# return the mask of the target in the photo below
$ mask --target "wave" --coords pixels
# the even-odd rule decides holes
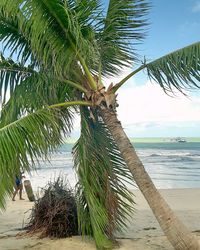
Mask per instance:
[[[62,170],[62,169],[64,170],[71,169],[69,170],[73,169],[71,165],[70,167],[38,167],[37,166],[36,171],[39,170],[53,170],[51,171],[56,170]]]
[[[150,175],[153,181],[158,188],[200,188],[200,143],[188,143],[184,144],[163,143],[157,144],[144,144],[141,146],[135,148],[142,161],[147,171]],[[64,145],[55,152],[49,155],[49,161],[44,161],[41,159],[36,167],[37,171],[32,171],[30,176],[33,187],[35,191],[39,187],[45,186],[48,181],[61,173],[65,176],[66,175],[72,187],[74,187],[77,181],[74,169],[73,168],[74,164],[73,163],[72,147]]]
[[[188,153],[182,152],[178,153],[174,153],[168,152],[170,153],[164,152],[162,153],[155,153],[148,155],[145,156],[148,157],[200,157],[200,154],[196,153]]]
[[[191,182],[191,179],[185,179],[173,178],[169,177],[171,178],[163,177],[155,178],[157,177],[152,177],[153,180],[166,181],[170,181],[171,183],[171,181],[186,182]],[[199,179],[192,179],[192,182],[196,182],[199,183]]]

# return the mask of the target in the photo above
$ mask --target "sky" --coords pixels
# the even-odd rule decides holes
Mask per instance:
[[[118,117],[121,121],[124,128],[129,137],[188,137],[200,137],[200,90],[192,91],[187,98],[180,94],[176,98],[172,98],[166,95],[158,85],[149,81],[145,73],[139,73],[136,77],[132,78],[119,90],[117,99],[119,104],[118,111]],[[200,0],[150,0],[152,6],[148,18],[149,23],[147,36],[143,43],[136,47],[141,57],[141,61],[145,57],[148,61],[152,60],[193,43],[199,41],[200,37],[199,31],[200,29]],[[107,80],[107,84],[111,82],[116,83],[132,71],[125,69],[121,76]],[[75,131],[72,133],[72,137],[77,137],[79,129],[79,119],[76,119],[74,126]],[[104,0],[106,5],[109,0]]]
[[[167,96],[157,84],[150,82],[145,74],[140,74],[136,77],[130,79],[118,93],[118,101],[119,105],[118,112],[118,116],[128,136],[133,137],[174,137],[178,136],[185,137],[200,137],[200,89],[187,94],[190,96],[186,97],[180,94],[175,98]],[[200,37],[199,33],[200,27],[200,0],[152,0],[152,7],[148,16],[149,20],[148,34],[142,45],[138,46],[138,53],[143,57],[144,56],[149,60],[153,60],[170,52],[186,46],[195,42],[199,41]],[[118,82],[120,78],[115,78],[108,81]],[[127,70],[121,76],[122,78],[131,71]]]

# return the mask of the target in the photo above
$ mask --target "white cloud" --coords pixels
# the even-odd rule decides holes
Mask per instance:
[[[200,127],[200,98],[194,96],[189,98],[179,94],[179,96],[173,98],[166,95],[159,85],[148,82],[144,85],[137,86],[131,78],[128,83],[118,91],[118,100],[119,106],[117,111],[119,119],[122,123],[125,130],[129,136],[137,136],[141,137],[150,136],[150,137],[157,136],[163,137],[164,136],[200,136],[199,125]],[[72,137],[78,137],[80,128],[80,121],[76,116],[74,127],[74,132],[72,133]],[[106,83],[114,82],[115,83],[119,81],[119,78],[114,78]],[[122,78],[129,72],[125,72],[121,77]]]
[[[197,2],[196,2],[192,8],[192,11],[195,12],[200,12],[200,1],[199,1]]]
[[[140,86],[135,86],[120,90],[118,98],[119,106],[118,110],[119,118],[125,126],[130,124],[149,123],[158,123],[177,122],[181,122],[196,121],[200,122],[200,100],[196,97],[188,98],[182,95],[173,98],[166,95],[163,91],[158,85],[147,82],[147,84]]]

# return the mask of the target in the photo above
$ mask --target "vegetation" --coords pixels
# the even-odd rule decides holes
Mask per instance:
[[[132,180],[116,145],[115,144],[111,135],[103,121],[99,120],[98,115],[94,114],[95,121],[89,118],[89,111],[84,107],[80,108],[81,116],[81,135],[78,141],[74,147],[75,168],[78,176],[77,191],[79,227],[83,235],[92,235],[96,242],[97,247],[101,248],[103,246],[106,248],[112,248],[112,243],[109,239],[114,240],[114,232],[119,231],[126,227],[125,220],[133,211],[132,203],[133,203],[131,192],[127,190],[125,183],[129,180],[131,184]]]
[[[3,52],[8,56],[2,54],[0,60],[0,91],[1,103],[0,126],[0,205],[3,209],[5,202],[5,197],[12,192],[13,184],[12,176],[22,168],[28,171],[32,170],[39,158],[48,159],[48,153],[53,151],[70,133],[73,127],[73,120],[75,112],[81,115],[81,135],[74,149],[74,161],[79,180],[77,185],[79,225],[82,234],[88,233],[94,237],[98,249],[111,248],[114,237],[114,230],[123,230],[125,219],[132,211],[133,200],[123,181],[124,177],[130,182],[133,178],[145,197],[166,235],[175,249],[199,249],[198,242],[176,217],[157,191],[125,133],[116,115],[116,93],[120,87],[124,85],[129,78],[143,70],[147,71],[149,78],[157,82],[166,93],[170,93],[176,90],[183,92],[185,88],[197,87],[200,75],[200,42],[191,45],[171,53],[151,62],[146,60],[140,64],[140,58],[136,52],[137,43],[143,40],[147,23],[146,18],[149,8],[148,0],[110,0],[107,8],[98,0],[0,0],[0,40],[3,44]],[[124,67],[133,67],[133,72],[119,82],[106,87],[104,83],[105,77],[119,75]]]
[[[41,237],[56,237],[58,238],[69,237],[73,235],[78,235],[78,228],[77,211],[75,198],[73,192],[66,181],[62,177],[58,177],[57,179],[52,182],[49,182],[46,187],[42,189],[43,194],[41,198],[40,197],[36,200],[31,214],[29,223],[27,227],[29,233],[39,233]]]

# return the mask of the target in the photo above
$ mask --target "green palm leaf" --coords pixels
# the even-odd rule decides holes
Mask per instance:
[[[0,116],[1,120],[0,125],[3,126],[11,122],[16,120],[23,115],[34,111],[40,109],[45,106],[55,104],[60,102],[62,103],[68,101],[75,100],[78,93],[78,89],[85,91],[88,91],[81,85],[84,85],[84,75],[75,67],[76,71],[72,71],[67,75],[71,78],[79,81],[78,83],[68,80],[65,78],[59,80],[55,78],[53,73],[49,70],[43,70],[41,67],[40,71],[31,66],[24,66],[20,63],[16,63],[11,59],[5,59],[1,54],[0,63],[0,89],[1,109]]]
[[[21,62],[23,65],[26,63],[33,65],[38,65],[38,63],[34,57],[30,47],[30,43],[25,36],[22,31],[20,27],[19,20],[19,15],[18,18],[17,18],[13,16],[8,16],[4,9],[0,4],[0,40],[3,44],[4,51],[6,50],[7,54],[10,53],[8,57],[12,57],[13,55],[17,56],[17,60]],[[23,19],[23,16],[21,14],[20,19]]]
[[[1,102],[4,104],[6,100],[6,95],[8,95],[8,96],[12,94],[16,86],[20,84],[20,82],[24,80],[27,77],[31,75],[34,71],[31,67],[25,67],[18,63],[16,63],[11,59],[6,59],[2,56],[4,55],[0,55],[0,94]]]
[[[178,50],[160,58],[143,66],[147,69],[149,77],[155,81],[163,88],[165,92],[174,92],[175,89],[182,92],[184,88],[185,89],[189,89],[193,87],[199,87],[200,75],[200,41],[191,45]]]
[[[13,176],[20,171],[20,168],[29,171],[34,168],[35,164],[39,158],[44,159],[48,158],[48,153],[55,150],[57,146],[61,144],[63,136],[69,134],[72,126],[71,121],[69,117],[69,112],[66,116],[67,111],[65,108],[63,111],[56,109],[49,109],[45,109],[39,110],[1,128],[0,129],[0,207],[4,208],[5,201],[5,197],[11,193],[13,188]]]
[[[10,98],[7,101],[2,107],[0,114],[1,121],[0,126],[4,126],[4,125],[16,120],[24,114],[32,112],[42,108],[47,105],[50,105],[58,103],[62,103],[74,99],[74,89],[70,86],[64,82],[51,78],[53,77],[41,73],[35,72],[20,82],[20,84],[15,87],[14,91],[10,94]]]
[[[16,20],[18,27],[17,26],[18,31],[23,37],[29,45],[32,52],[35,58],[40,62],[40,66],[42,65],[46,67],[50,65],[54,65],[54,68],[58,70],[58,62],[67,64],[69,60],[67,55],[68,50],[65,43],[63,33],[58,28],[57,32],[58,25],[54,25],[43,10],[43,9],[38,7],[43,3],[36,1],[26,1],[26,2],[19,0],[14,1],[8,0],[2,0],[0,4],[0,11],[6,13],[7,19]],[[16,40],[9,36],[9,42],[10,46],[14,46]],[[62,67],[59,67],[60,72],[62,72],[64,68],[62,63]]]
[[[37,0],[27,1],[15,0],[17,1],[6,0],[2,0],[0,4],[0,12],[7,12],[7,16],[17,20],[19,28],[30,47],[35,57],[47,68],[50,66],[54,68],[55,72],[59,75],[61,75],[71,68],[71,64],[77,56],[80,60],[79,52],[81,51],[81,56],[95,59],[96,49],[93,49],[95,45],[95,39],[88,39],[89,36],[92,37],[92,29],[86,18],[85,25],[79,23],[80,19],[83,23],[83,15],[80,14],[83,10],[78,9],[74,1],[62,1],[58,0],[42,1]],[[88,6],[91,6],[91,10],[94,9],[95,3],[97,1],[88,1],[85,7],[86,13],[91,14],[88,10]],[[9,38],[9,45],[14,46],[16,41]]]
[[[111,246],[110,240],[114,239],[113,232],[123,230],[125,227],[125,219],[133,210],[131,203],[133,204],[133,199],[130,192],[126,189],[125,182],[128,181],[132,182],[132,179],[120,154],[117,147],[108,130],[100,117],[96,113],[94,122],[90,117],[89,119],[89,112],[87,108],[81,108],[81,136],[74,148],[75,167],[78,175],[77,196],[79,219],[79,227],[83,235],[92,235],[94,238],[98,249],[103,249]]]
[[[97,36],[98,44],[100,48],[101,63],[102,71],[104,75],[114,75],[120,72],[121,68],[125,66],[130,66],[133,61],[138,61],[137,56],[135,53],[136,48],[136,44],[144,38],[145,32],[145,28],[147,23],[144,17],[147,13],[149,9],[148,1],[144,0],[138,0],[134,1],[130,0],[121,0],[117,1],[113,0],[110,0],[108,9],[106,17],[102,19],[100,29],[97,30]]]

